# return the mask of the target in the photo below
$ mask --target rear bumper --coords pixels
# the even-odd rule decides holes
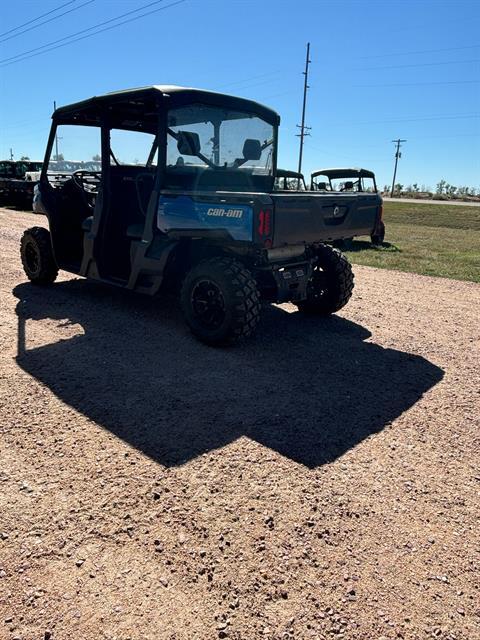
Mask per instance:
[[[277,286],[277,298],[278,302],[293,302],[305,300],[307,296],[307,284],[311,276],[312,267],[310,262],[300,262],[298,263],[285,265],[277,269],[271,270]]]

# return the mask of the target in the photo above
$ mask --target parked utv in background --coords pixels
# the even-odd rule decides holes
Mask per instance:
[[[284,191],[306,191],[307,188],[303,174],[293,171],[281,169],[277,169],[274,186],[275,190]]]
[[[79,161],[51,160],[49,164],[48,171],[49,175],[71,175],[75,171],[83,170],[90,171],[101,171],[101,163],[97,161]],[[42,164],[41,162],[40,165],[37,169],[26,172],[25,177],[27,180],[31,180],[38,182],[40,179]]]
[[[6,160],[0,162],[0,200],[3,204],[23,207],[31,210],[34,190],[34,183],[29,176],[29,172],[35,172],[40,171],[43,163],[26,160],[16,161]]]
[[[193,334],[208,344],[226,344],[251,335],[259,322],[261,302],[293,302],[303,312],[324,315],[336,312],[350,300],[353,287],[353,270],[344,255],[324,242],[348,236],[357,225],[357,211],[341,204],[324,206],[325,197],[309,192],[274,192],[279,116],[274,111],[253,101],[201,90],[169,86],[153,86],[107,94],[55,110],[34,208],[48,216],[50,231],[36,226],[25,231],[21,241],[21,257],[27,277],[36,284],[48,285],[56,279],[59,268],[82,276],[152,295],[167,291],[179,293],[184,316]],[[70,140],[79,140],[87,157],[101,154],[101,171],[79,170],[61,179],[48,171],[56,134],[62,137],[62,146],[71,148]]]
[[[385,235],[385,226],[383,220],[383,201],[378,192],[374,172],[359,168],[332,168],[319,170],[312,173],[310,187],[312,191],[328,194],[336,193],[349,194],[353,197],[362,198],[358,206],[364,213],[364,222],[363,229],[360,229],[350,237],[369,235],[374,245],[382,245]],[[372,210],[374,214],[372,221]]]

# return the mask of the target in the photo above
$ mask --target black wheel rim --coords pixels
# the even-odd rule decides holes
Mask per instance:
[[[310,280],[307,285],[307,295],[310,300],[317,300],[326,296],[328,292],[328,279],[325,272],[318,267],[315,267],[313,271],[312,276]]]
[[[223,295],[218,285],[211,280],[205,279],[196,283],[191,294],[191,304],[196,319],[204,328],[213,330],[219,328],[225,320],[225,303]]]
[[[37,246],[29,241],[25,248],[25,259],[28,270],[33,274],[37,273],[39,269],[40,258]]]

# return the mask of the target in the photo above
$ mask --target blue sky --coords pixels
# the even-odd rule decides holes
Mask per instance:
[[[374,169],[382,186],[391,182],[394,151],[392,138],[407,138],[400,161],[397,182],[434,186],[442,177],[453,184],[480,187],[480,1],[382,1],[260,0],[185,0],[171,6],[176,0],[165,0],[131,16],[166,7],[156,13],[45,53],[35,52],[20,62],[14,57],[149,4],[154,0],[73,0],[67,5],[68,0],[19,0],[2,4],[0,30],[0,61],[0,86],[0,159],[8,157],[11,146],[16,157],[43,158],[54,99],[60,105],[118,89],[153,84],[176,84],[211,89],[255,99],[276,109],[281,115],[279,166],[296,169],[299,156],[296,124],[300,122],[305,43],[311,41],[311,70],[306,122],[312,129],[305,146],[303,172],[326,166],[362,166]],[[10,30],[62,5],[66,7],[16,31]],[[71,12],[41,26],[36,25],[73,8]]]

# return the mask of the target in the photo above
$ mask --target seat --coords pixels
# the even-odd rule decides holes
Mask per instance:
[[[144,223],[135,223],[128,226],[126,232],[127,237],[133,239],[140,239],[142,238],[145,225]]]
[[[140,223],[135,223],[128,226],[126,232],[127,237],[133,239],[141,239],[143,235],[144,225],[143,221]],[[90,232],[93,224],[93,216],[89,216],[83,220],[82,225],[82,230],[86,232]]]
[[[90,232],[93,224],[93,215],[86,217],[83,221],[81,225],[83,231],[88,232]]]

